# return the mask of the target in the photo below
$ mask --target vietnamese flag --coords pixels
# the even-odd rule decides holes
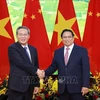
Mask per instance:
[[[59,0],[59,3],[57,13],[56,20],[54,28],[54,30],[51,43],[52,52],[54,52],[54,50],[62,46],[63,45],[61,41],[61,32],[65,29],[70,29],[74,32],[75,36],[75,43],[79,45],[81,45],[81,40],[79,31],[77,23],[77,21],[75,13],[73,4],[72,0]]]
[[[84,32],[83,41],[83,46],[87,48],[88,49],[88,53],[90,58],[90,63],[91,71],[94,75],[96,70],[97,71],[100,72],[100,0],[90,0],[89,3],[87,15],[87,18]]]
[[[0,0],[0,76],[3,81],[4,77],[6,77],[7,74],[8,76],[9,70],[10,66],[9,68],[8,52],[8,46],[12,44],[14,41],[14,39],[11,25],[10,20],[10,19],[7,6],[6,0]]]
[[[31,33],[30,35],[31,35],[29,42],[29,44],[30,44],[36,47],[38,52],[38,56],[40,69],[45,69],[50,65],[52,58],[51,52],[51,48],[49,42],[46,30],[43,18],[41,9],[40,5],[39,0],[26,0],[26,5],[24,13],[23,24],[23,25],[28,27],[30,29]]]

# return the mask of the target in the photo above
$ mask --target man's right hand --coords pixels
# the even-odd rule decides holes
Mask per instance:
[[[38,69],[36,73],[40,79],[43,79],[45,76],[45,74],[44,70],[42,70]]]

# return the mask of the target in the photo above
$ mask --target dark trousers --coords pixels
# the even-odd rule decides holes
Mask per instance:
[[[62,100],[85,100],[85,97],[81,95],[83,94],[79,93],[70,93],[66,90],[68,89],[66,87],[64,93],[59,95],[59,99]]]
[[[69,93],[65,93],[65,92],[62,94],[60,94],[59,99],[62,100],[85,100],[85,97],[80,94],[82,93],[71,93],[73,94]]]
[[[8,100],[32,100],[33,92],[31,88],[30,88],[25,92],[20,92],[9,89],[8,92]]]

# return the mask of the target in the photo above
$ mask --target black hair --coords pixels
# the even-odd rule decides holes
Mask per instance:
[[[62,37],[64,32],[71,32],[71,33],[74,38],[74,34],[72,30],[68,29],[64,29],[61,33],[61,39]]]

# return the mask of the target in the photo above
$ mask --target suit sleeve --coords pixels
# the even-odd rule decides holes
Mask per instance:
[[[53,74],[57,69],[57,67],[56,56],[56,52],[55,50],[53,61],[52,59],[52,63],[45,71],[45,75],[48,76]]]
[[[34,84],[34,87],[40,87],[40,79],[36,73],[34,79],[36,84]],[[39,68],[38,57],[37,51],[36,49],[35,58],[35,67],[36,65],[38,69]]]
[[[8,48],[8,53],[10,64],[12,64],[18,67],[28,73],[32,75],[35,75],[38,68],[37,65],[34,66],[30,63],[25,60],[27,59],[24,59],[20,52],[15,48],[11,46]]]
[[[83,84],[83,87],[89,87],[90,77],[90,67],[89,60],[88,53],[86,49],[83,49],[82,58],[82,72],[83,80],[82,78],[83,82],[82,86]]]

